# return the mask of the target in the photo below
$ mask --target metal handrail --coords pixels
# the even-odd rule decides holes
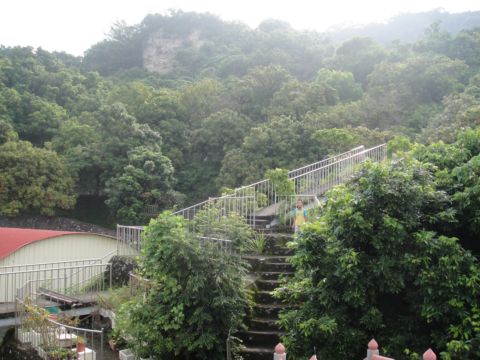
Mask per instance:
[[[307,193],[311,195],[321,195],[334,186],[343,182],[356,171],[356,167],[368,158],[380,161],[386,158],[386,144],[383,144],[367,149],[362,145],[345,152],[290,171],[288,173],[288,178],[294,182],[294,192],[299,193]],[[279,196],[270,180],[265,179],[255,183],[237,188],[232,194],[209,199],[174,212],[175,215],[180,215],[189,220],[193,220],[199,211],[207,210],[210,205],[214,210],[217,204],[221,211],[222,216],[232,212],[246,219],[247,223],[255,227],[259,210],[264,209],[277,204]],[[235,201],[233,205],[228,201]],[[133,229],[140,227],[129,227]],[[119,239],[117,230],[117,239]]]
[[[94,338],[99,337],[98,344],[100,348],[99,360],[103,360],[104,356],[104,327],[99,330],[76,327],[71,325],[61,323],[48,317],[44,317],[41,313],[34,308],[27,309],[27,305],[23,298],[15,297],[15,328],[16,338],[22,342],[31,342],[33,347],[40,355],[45,353],[44,347],[50,345],[65,346],[69,347],[74,346],[77,338],[81,336],[85,339],[90,339],[90,346],[94,346],[96,342]],[[43,317],[42,321],[48,325],[37,324],[35,328],[25,329],[25,320],[28,312],[35,312],[37,316]],[[84,353],[84,358],[89,358],[88,353]],[[27,339],[26,333],[30,335]]]
[[[339,158],[348,154],[354,153],[360,150],[361,149],[365,149],[364,145],[362,145],[357,147],[340,154],[332,156],[326,159],[321,160],[315,163],[310,164],[293,170],[288,171],[289,178],[293,178],[289,176],[299,171],[307,168],[316,166],[324,163],[328,163],[328,161],[338,158]]]
[[[57,286],[66,290],[89,280],[103,272],[108,268],[111,270],[110,263],[97,263],[91,264],[86,264],[70,266],[69,267],[29,270],[25,270],[0,274],[0,283],[2,286],[3,293],[0,294],[0,302],[4,302],[9,310],[9,305],[13,304],[15,300],[15,296],[18,296],[18,291],[20,291],[33,282],[47,282],[56,279],[62,279],[62,284],[58,283]]]
[[[93,259],[73,260],[68,260],[55,262],[35,263],[26,264],[20,265],[10,265],[0,266],[0,274],[9,273],[16,273],[15,268],[34,267],[41,267],[50,265],[54,266],[55,265],[60,265],[67,264],[76,263],[95,262],[102,261],[103,258],[91,258]],[[42,268],[45,270],[56,269],[59,267],[53,268],[55,267],[51,267],[49,268]],[[14,271],[2,271],[5,269],[11,269]],[[29,271],[28,269],[25,270]]]
[[[329,167],[340,163],[344,161],[349,159],[354,158],[360,155],[364,155],[376,150],[385,146],[385,144],[382,144],[369,149],[364,150],[348,157],[343,159],[338,160],[334,162],[324,166],[307,172],[290,178],[290,180],[294,180],[299,178],[305,175],[308,175],[314,172],[319,170],[328,168]]]

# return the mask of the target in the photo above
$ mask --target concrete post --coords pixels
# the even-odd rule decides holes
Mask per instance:
[[[436,354],[433,352],[431,348],[430,347],[423,355],[423,360],[436,360],[437,358]]]
[[[274,355],[273,359],[276,360],[286,360],[286,353],[284,345],[282,343],[278,343],[280,344],[277,344],[274,351]]]
[[[372,360],[373,355],[379,355],[378,344],[375,340],[376,339],[371,339],[368,345],[366,360]]]

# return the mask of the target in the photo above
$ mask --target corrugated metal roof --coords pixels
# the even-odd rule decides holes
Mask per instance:
[[[60,231],[17,228],[0,228],[0,260],[26,245],[38,241],[59,236],[73,234],[81,234],[78,232]]]

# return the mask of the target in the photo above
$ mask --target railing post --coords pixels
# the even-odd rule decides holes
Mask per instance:
[[[67,281],[66,268],[64,268],[64,289],[63,293],[66,294],[67,286]]]
[[[379,355],[378,344],[375,340],[376,339],[371,339],[368,345],[366,360],[372,360],[374,354],[375,355]]]
[[[276,360],[286,360],[286,353],[284,345],[282,343],[278,343],[275,348],[274,351],[274,355],[273,359]]]

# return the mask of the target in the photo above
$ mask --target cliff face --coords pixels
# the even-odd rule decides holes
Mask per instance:
[[[143,51],[143,65],[145,69],[162,74],[166,73],[172,70],[177,62],[176,58],[178,50],[187,47],[196,49],[200,48],[203,42],[200,38],[200,31],[192,31],[189,36],[185,38],[174,38],[165,36],[161,30],[151,34],[147,41]]]

